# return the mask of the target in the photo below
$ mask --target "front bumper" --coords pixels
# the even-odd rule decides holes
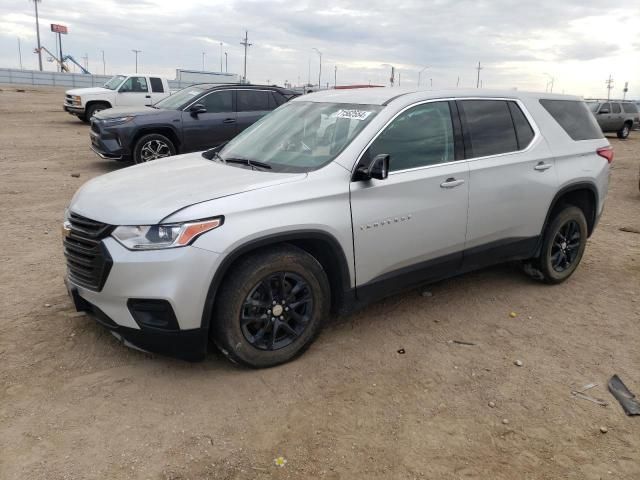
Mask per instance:
[[[98,292],[75,284],[67,277],[66,284],[77,310],[87,312],[124,342],[143,350],[172,356],[192,361],[202,359],[206,353],[208,340],[208,325],[202,322],[207,293],[219,260],[218,254],[191,246],[182,248],[148,251],[128,251],[112,237],[102,240],[112,259],[113,263],[103,288]],[[178,329],[169,330],[141,325],[134,318],[127,304],[132,299],[164,300],[170,304],[178,324]]]
[[[77,106],[71,105],[65,103],[64,105],[63,103],[63,110],[71,114],[76,115],[84,115],[85,111],[85,108],[81,106]]]
[[[124,146],[128,144],[128,136],[122,132],[112,130],[102,126],[99,121],[91,119],[90,139],[91,143],[90,147],[97,155],[104,159],[123,160],[129,160],[131,155],[129,150]]]

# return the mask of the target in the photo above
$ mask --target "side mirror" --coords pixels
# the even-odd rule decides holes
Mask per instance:
[[[195,117],[202,113],[206,113],[207,111],[206,107],[202,104],[199,103],[192,105],[189,110],[192,116]]]
[[[354,174],[353,180],[357,181],[375,179],[380,180],[384,180],[388,177],[390,158],[390,154],[378,154],[369,163],[368,165],[359,165]]]
[[[610,113],[609,109],[602,109],[597,113],[600,114],[608,114]]]

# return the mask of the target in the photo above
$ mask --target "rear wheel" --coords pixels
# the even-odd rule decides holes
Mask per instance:
[[[624,125],[617,133],[618,138],[622,139],[626,139],[629,135],[631,130],[631,126],[629,123],[625,123]]]
[[[576,206],[568,206],[557,214],[546,229],[540,256],[537,260],[537,268],[542,275],[542,280],[551,284],[561,283],[571,276],[578,267],[585,250],[588,233],[587,223],[583,211]]]
[[[176,151],[175,147],[172,141],[163,135],[159,134],[149,134],[141,137],[136,143],[133,154],[133,159],[135,163],[143,163],[165,157],[175,155]]]
[[[291,360],[301,354],[315,339],[329,313],[330,297],[329,283],[326,274],[319,262],[305,251],[290,245],[284,245],[248,256],[233,266],[233,271],[226,279],[217,297],[212,322],[212,339],[226,356],[232,361],[255,368],[271,367]]]

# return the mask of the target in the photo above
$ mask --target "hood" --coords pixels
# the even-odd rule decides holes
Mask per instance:
[[[200,152],[166,158],[126,168],[94,178],[81,187],[72,199],[69,210],[88,218],[113,225],[135,225],[156,224],[177,210],[205,201],[289,182],[305,179],[307,174],[273,173],[228,165],[205,159]]]
[[[94,117],[98,119],[104,119],[115,118],[125,116],[133,116],[152,115],[162,113],[166,113],[168,110],[149,107],[134,106],[132,107],[116,107],[103,110],[95,114]]]
[[[65,93],[71,95],[79,95],[77,96],[86,95],[97,95],[107,93],[113,93],[113,91],[109,89],[102,87],[90,87],[86,88],[79,88],[65,91]]]

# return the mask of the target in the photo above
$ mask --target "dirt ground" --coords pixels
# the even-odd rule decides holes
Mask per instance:
[[[88,127],[61,110],[63,90],[27,88],[26,93],[0,84],[0,230],[0,479],[289,479],[312,478],[343,479],[640,479],[640,417],[627,417],[605,386],[610,376],[617,372],[635,394],[640,394],[640,234],[620,231],[621,226],[640,230],[640,194],[638,190],[640,131],[624,142],[611,138],[616,154],[606,211],[576,274],[564,285],[549,287],[526,278],[514,265],[492,268],[429,286],[432,297],[415,290],[390,298],[349,317],[333,320],[308,352],[295,362],[269,370],[253,371],[234,366],[214,352],[203,363],[191,364],[127,349],[88,317],[75,313],[63,285],[64,265],[60,232],[63,211],[76,189],[91,177],[124,167],[116,162],[98,159],[89,149]],[[600,385],[587,393],[610,402],[606,408],[571,396],[571,391],[592,382]],[[282,456],[287,462],[284,467],[275,466],[274,458]]]

